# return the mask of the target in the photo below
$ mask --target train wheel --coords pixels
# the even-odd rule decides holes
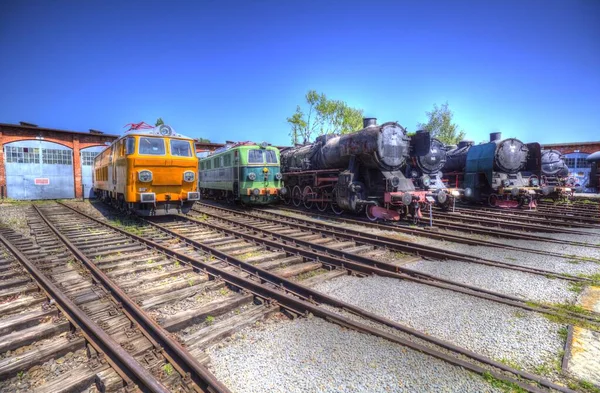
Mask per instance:
[[[303,204],[305,208],[310,210],[312,208],[313,202],[308,200],[308,199],[312,199],[314,196],[312,189],[310,186],[305,186],[305,187],[302,194],[302,198]]]
[[[288,192],[281,196],[283,201],[286,205],[290,205],[292,201],[292,197],[289,191],[288,189]]]
[[[365,207],[365,214],[369,221],[374,222],[378,220],[378,217],[375,216],[371,214],[371,209],[377,205],[369,205]]]
[[[315,203],[316,207],[318,211],[323,212],[327,210],[329,204],[328,202],[323,200],[324,199],[324,195],[322,193],[320,196],[319,194],[319,199],[321,199],[321,201]]]
[[[299,207],[302,203],[302,192],[299,186],[297,184],[293,189],[291,198],[294,205],[294,206]]]
[[[331,209],[336,215],[340,215],[343,213],[343,209],[341,209],[338,205],[336,201],[336,197],[337,197],[335,190],[334,190],[332,194],[332,199],[330,204],[331,208]]]

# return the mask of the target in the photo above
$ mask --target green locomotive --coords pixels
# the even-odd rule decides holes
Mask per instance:
[[[278,149],[263,143],[259,145],[251,142],[243,142],[228,145],[215,151],[208,156],[199,160],[199,188],[202,198],[209,199],[222,199],[231,202],[238,202],[242,204],[268,204],[279,200],[282,187],[282,176],[280,172],[280,155]]]

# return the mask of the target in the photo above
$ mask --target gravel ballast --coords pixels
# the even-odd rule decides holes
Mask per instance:
[[[315,289],[395,321],[497,360],[505,359],[529,370],[556,360],[559,356],[564,344],[558,333],[562,325],[548,320],[539,314],[467,295],[411,282],[388,278],[376,277],[359,278],[350,276],[345,276],[318,285]]]
[[[404,267],[432,275],[436,277],[455,281],[500,293],[518,297],[527,300],[549,303],[567,303],[572,304],[576,302],[578,294],[569,289],[569,281],[558,279],[550,279],[544,276],[500,268],[472,263],[456,261],[429,261],[423,260],[417,262],[404,265]]]
[[[439,360],[382,339],[346,329],[318,318],[310,318],[265,325],[261,328],[248,328],[236,335],[233,341],[222,347],[218,346],[209,350],[211,371],[235,393],[276,392],[416,392],[498,392],[477,375]]]

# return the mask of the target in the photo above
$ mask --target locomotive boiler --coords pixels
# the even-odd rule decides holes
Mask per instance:
[[[564,160],[564,156],[559,151],[550,149],[551,150],[542,150],[541,163],[541,169],[540,184],[542,187],[542,193],[545,198],[549,198],[554,200],[567,198],[574,192],[568,181],[569,170]]]
[[[411,179],[416,188],[429,191],[435,194],[436,204],[443,209],[447,209],[454,197],[459,195],[458,190],[448,189],[442,180],[442,169],[446,162],[448,148],[438,139],[432,137],[430,151],[426,155],[415,156],[411,157],[405,171],[405,176]]]
[[[517,207],[528,205],[534,208],[537,195],[542,193],[539,187],[539,179],[541,172],[541,149],[538,143],[526,144],[515,138],[501,140],[501,133],[491,133],[490,142],[478,145],[465,141],[460,143],[457,148],[448,152],[446,163],[443,169],[444,176],[448,184],[460,188],[464,199],[474,202],[487,202],[490,206]]]
[[[420,203],[425,203],[428,192],[416,190],[411,180],[404,177],[403,170],[410,156],[427,154],[430,147],[430,138],[428,132],[418,132],[412,137],[407,136],[406,130],[396,122],[388,122],[378,126],[375,118],[363,119],[363,129],[353,133],[339,136],[333,135],[325,135],[318,137],[314,143],[285,150],[281,154],[281,168],[286,189],[284,201],[298,206],[302,204],[309,209],[314,205],[322,212],[329,208],[337,214],[347,211],[358,213],[364,212],[370,220],[384,219],[397,220],[409,214],[416,220],[420,215]]]

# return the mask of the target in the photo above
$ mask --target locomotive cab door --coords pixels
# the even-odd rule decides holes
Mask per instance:
[[[239,190],[239,181],[241,168],[240,167],[240,150],[235,150],[234,152],[233,163],[233,196],[235,200],[241,196]]]

